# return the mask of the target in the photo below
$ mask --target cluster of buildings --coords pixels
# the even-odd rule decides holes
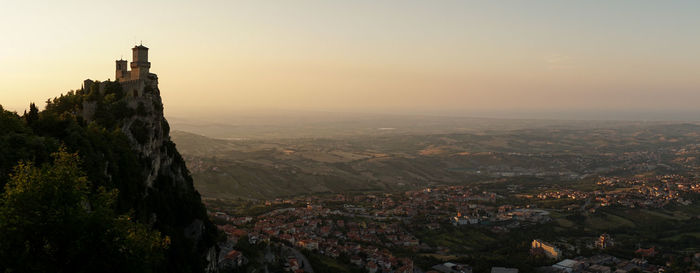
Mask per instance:
[[[472,273],[473,271],[469,265],[449,262],[444,263],[435,265],[428,271],[425,273]],[[520,271],[516,268],[496,267],[492,267],[490,271],[492,273],[517,273]]]
[[[589,208],[594,212],[597,207],[618,206],[630,208],[660,208],[672,203],[684,205],[689,205],[693,202],[683,197],[685,194],[694,193],[700,193],[700,183],[684,176],[675,174],[677,175],[669,175],[638,177],[600,177],[596,184],[609,189],[605,190],[597,190],[588,192],[570,189],[547,190],[534,195],[528,196],[540,199],[563,199],[582,200],[589,199],[596,202],[591,203]],[[578,209],[583,207],[576,205],[571,205],[570,209]]]
[[[542,199],[553,199],[570,198],[576,200],[580,200],[585,199],[589,197],[589,193],[581,191],[568,189],[551,191],[542,192],[537,194],[537,198]]]
[[[538,268],[537,272],[548,273],[620,273],[637,272],[654,273],[665,272],[666,267],[652,264],[648,262],[647,258],[653,257],[657,254],[654,247],[646,249],[640,248],[634,253],[638,258],[628,259],[622,259],[611,255],[603,254],[596,255],[589,257],[579,257],[561,260],[563,256],[561,250],[553,244],[537,239],[532,241],[531,246],[531,253],[534,255],[543,255],[551,259],[560,261],[550,266]],[[594,243],[596,248],[605,248],[613,246],[613,240],[609,234],[602,234]]]
[[[427,273],[472,273],[472,269],[469,265],[463,264],[454,263],[450,262],[446,262],[446,263],[439,264],[432,266],[431,270],[427,271]]]
[[[622,273],[635,272],[654,273],[663,272],[667,269],[662,266],[650,264],[646,259],[640,258],[635,258],[630,260],[618,258],[610,255],[601,254],[589,257],[579,257],[572,259],[565,259],[551,266],[540,268],[538,272],[565,273]]]
[[[595,200],[602,206],[618,205],[631,208],[643,207],[644,208],[660,208],[672,203],[684,205],[688,205],[693,202],[682,197],[686,193],[700,193],[700,183],[684,176],[680,175],[663,175],[661,176],[633,177],[603,177],[597,184],[607,186],[617,189],[607,192],[595,192]]]
[[[418,239],[405,230],[397,223],[390,223],[367,220],[344,220],[345,212],[338,210],[332,210],[319,205],[309,205],[304,208],[288,208],[275,210],[257,217],[248,235],[249,240],[260,241],[281,241],[300,249],[307,249],[334,258],[342,256],[349,257],[351,263],[370,272],[413,272],[413,262],[409,259],[395,257],[387,248],[406,248],[415,249],[419,244]],[[223,226],[224,231],[233,236],[239,229]]]
[[[551,221],[550,212],[525,205],[505,205],[504,198],[495,193],[480,190],[472,186],[443,186],[405,192],[401,194],[384,194],[332,195],[270,200],[264,203],[270,207],[268,212],[257,216],[233,217],[223,212],[211,212],[211,216],[228,223],[219,226],[233,242],[246,235],[251,244],[263,241],[283,242],[298,249],[305,249],[333,258],[342,258],[370,273],[381,272],[413,272],[414,266],[412,260],[394,256],[392,252],[400,249],[415,252],[435,249],[421,242],[411,231],[426,229],[440,229],[442,225],[478,225],[496,232],[504,232],[527,225],[534,225]],[[570,190],[549,191],[539,194],[537,198],[557,198],[586,199],[586,205],[595,200],[602,203],[616,200],[620,205],[626,199],[634,200],[635,196],[660,200],[678,200],[680,191],[697,191],[700,187],[681,176],[665,176],[652,178],[603,178],[599,183],[615,189],[608,192],[597,191],[589,192]],[[653,270],[659,268],[640,258],[627,261],[613,257],[604,259],[600,256],[564,260],[546,269],[555,272],[610,272],[625,273],[628,269]],[[563,259],[562,250],[550,243],[537,239],[531,242],[531,253],[559,260]],[[451,273],[456,272],[471,273],[471,268],[465,265],[447,263],[434,266],[431,271]],[[614,242],[609,234],[603,234],[590,243],[596,248],[603,249],[613,246]],[[227,263],[233,264],[244,262],[230,248]],[[450,253],[446,246],[437,246],[438,253]],[[511,272],[509,268],[495,268],[496,272]],[[289,261],[290,268],[294,268],[294,261]],[[616,271],[606,271],[607,267]]]
[[[306,207],[291,207],[274,209],[256,217],[233,217],[224,212],[211,212],[211,216],[227,223],[218,226],[234,244],[240,238],[246,235],[250,243],[265,241],[273,241],[284,242],[299,249],[307,249],[333,258],[346,257],[353,264],[369,272],[413,272],[413,262],[409,259],[395,257],[391,251],[398,248],[413,251],[429,248],[404,227],[415,227],[414,219],[428,220],[427,229],[438,229],[456,209],[460,211],[451,221],[456,225],[467,224],[509,223],[511,228],[517,226],[518,221],[537,223],[551,220],[546,211],[508,205],[496,206],[488,205],[500,197],[493,193],[475,191],[467,186],[447,186],[410,191],[397,195],[387,194],[375,195],[371,194],[350,196],[340,195],[322,197],[309,197],[304,200],[285,200],[279,199],[266,201],[266,205],[271,206],[307,203]],[[438,271],[442,272],[471,272],[467,265],[449,264],[436,267],[440,269],[451,268],[458,271]],[[328,202],[329,206],[320,205]],[[503,230],[507,230],[504,224]]]
[[[498,206],[500,207],[471,205],[478,209],[469,210],[470,214],[464,216],[460,210],[457,215],[450,218],[450,222],[455,226],[480,224],[490,224],[494,226],[494,231],[506,231],[510,228],[520,227],[522,223],[532,224],[549,222],[551,218],[548,211],[544,210],[527,208],[516,207],[508,205]]]
[[[553,259],[558,260],[563,256],[561,250],[552,244],[546,242],[539,239],[534,239],[531,244],[531,253],[534,255],[544,255],[549,258]]]

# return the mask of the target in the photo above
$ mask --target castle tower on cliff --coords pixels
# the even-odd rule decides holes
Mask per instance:
[[[149,73],[150,65],[152,65],[148,61],[148,48],[142,45],[132,47],[133,57],[131,64],[132,74],[131,72],[131,77],[137,79],[144,79],[148,77]]]
[[[125,79],[129,79],[130,75],[127,66],[127,61],[122,59],[116,61],[116,74],[115,78],[117,81],[121,81]]]
[[[151,65],[148,59],[148,48],[142,45],[139,45],[132,48],[132,61],[130,65],[132,71],[128,71],[127,61],[122,59],[116,61],[116,73],[115,77],[118,82],[132,81],[137,80],[144,80],[149,79],[150,74],[149,71]]]
[[[158,78],[156,74],[150,73],[150,68],[151,64],[148,60],[148,48],[142,45],[138,45],[132,48],[133,56],[131,64],[130,63],[131,70],[128,70],[127,61],[122,59],[116,60],[115,81],[120,83],[120,84],[127,97],[141,97],[147,94],[153,94],[157,92]],[[82,90],[89,90],[96,82],[86,78],[83,83]],[[104,94],[105,82],[98,82],[97,88],[100,93]]]

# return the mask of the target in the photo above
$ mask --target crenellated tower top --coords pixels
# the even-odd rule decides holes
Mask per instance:
[[[148,60],[148,48],[142,45],[138,45],[132,48],[133,57],[130,66],[132,71],[129,71],[127,65],[127,61],[122,59],[116,61],[116,74],[115,76],[116,80],[120,82],[138,80],[142,79],[144,80],[149,79],[150,72],[149,72],[151,64]]]

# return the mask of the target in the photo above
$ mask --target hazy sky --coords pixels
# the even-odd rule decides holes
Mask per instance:
[[[131,59],[131,47],[140,40],[150,48],[151,72],[158,74],[167,115],[180,115],[213,109],[297,109],[356,112],[468,113],[482,111],[697,111],[700,105],[700,1],[376,1],[289,0],[271,1],[16,1],[0,0],[0,103],[7,108],[22,111],[30,101],[43,103],[47,98],[80,86],[84,79],[114,79],[114,59]]]

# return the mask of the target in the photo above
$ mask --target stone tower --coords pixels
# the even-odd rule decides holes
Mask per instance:
[[[146,79],[148,78],[150,66],[150,62],[148,62],[148,48],[142,45],[139,45],[132,48],[133,56],[131,64],[131,80]]]
[[[120,59],[121,60],[116,60],[116,72],[115,79],[118,81],[126,80],[130,79],[130,75],[128,69],[126,60]]]
[[[151,64],[148,60],[148,48],[142,45],[138,45],[132,48],[133,55],[133,59],[130,65],[131,70],[128,70],[127,61],[122,59],[116,60],[115,71],[115,80],[120,83],[127,96],[134,97],[139,97],[143,96],[145,91],[152,90],[150,91],[157,90],[158,78],[156,74],[150,73],[150,68]],[[84,81],[83,88],[89,88],[95,82],[88,79]],[[104,83],[100,83],[98,87],[100,93],[104,93]]]

